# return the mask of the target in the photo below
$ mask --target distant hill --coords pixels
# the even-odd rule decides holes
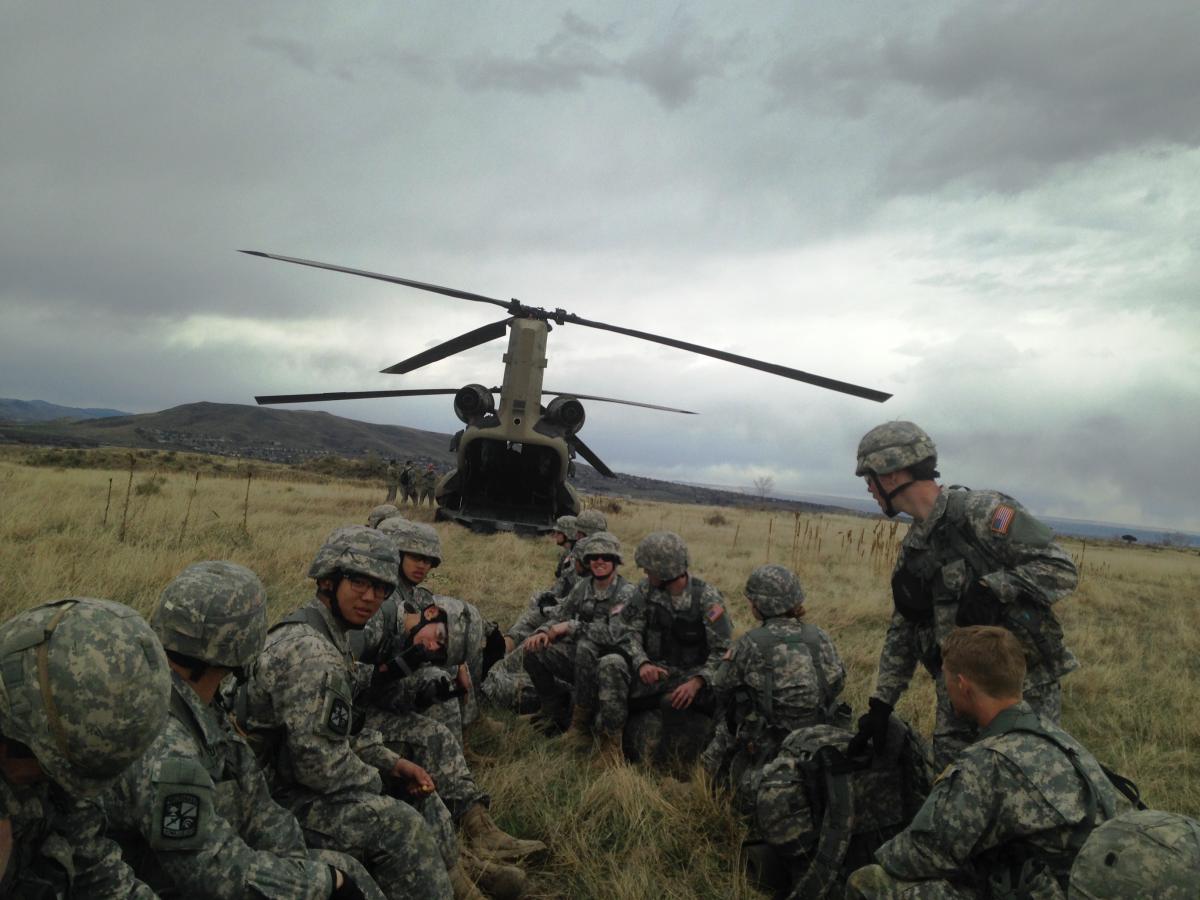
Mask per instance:
[[[100,408],[79,408],[63,406],[39,400],[28,401],[8,398],[0,398],[0,420],[20,422],[39,422],[63,419],[89,419],[126,416],[131,414],[119,410]]]
[[[211,453],[291,464],[303,463],[329,454],[356,459],[372,452],[382,457],[434,462],[443,469],[453,464],[454,456],[448,451],[450,435],[404,427],[361,422],[322,412],[278,410],[254,406],[197,402],[154,413],[75,421],[0,422],[0,442],[82,448],[110,446]],[[726,506],[753,503],[785,510],[834,511],[836,506],[779,499],[759,502],[744,493],[696,485],[687,485],[623,474],[614,479],[604,478],[590,467],[577,462],[576,487],[586,493],[660,501]]]

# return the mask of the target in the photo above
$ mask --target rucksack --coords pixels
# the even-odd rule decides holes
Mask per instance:
[[[808,898],[839,896],[851,871],[872,861],[874,850],[906,827],[931,791],[934,773],[927,745],[903,720],[892,716],[884,755],[846,756],[846,750],[855,732],[826,723],[798,729],[787,735],[775,759],[764,767],[755,794],[754,829],[781,862],[777,896]]]
[[[1200,895],[1200,822],[1185,816],[1156,810],[1134,810],[1115,817],[1095,828],[1080,850],[1071,869],[1068,893],[1069,900],[1093,900],[1121,896],[1152,896],[1158,900],[1193,900]]]

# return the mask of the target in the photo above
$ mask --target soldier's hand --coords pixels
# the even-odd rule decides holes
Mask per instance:
[[[552,641],[555,641],[565,636],[569,633],[571,625],[567,622],[560,622],[553,625],[548,632]]]
[[[330,895],[330,900],[366,900],[366,896],[350,875],[343,871],[330,866],[331,873],[334,880],[334,887]]]
[[[955,622],[957,626],[984,625],[994,625],[1000,622],[1002,603],[983,580],[977,580],[970,585],[958,604]]]
[[[862,753],[870,742],[876,756],[882,756],[886,748],[888,724],[894,706],[872,696],[869,701],[868,711],[858,719],[858,731],[848,746],[847,751],[848,756],[856,756]]]
[[[403,782],[409,794],[415,796],[425,796],[434,792],[435,784],[431,776],[420,766],[406,759],[399,759],[393,768],[392,775],[397,779]]]
[[[536,632],[528,637],[524,642],[522,646],[528,652],[539,652],[547,647],[551,641],[549,634],[545,632]]]
[[[472,681],[470,673],[465,663],[459,666],[456,678],[456,682],[464,695],[469,693],[472,687]]]
[[[504,638],[505,653],[508,654],[513,652],[516,647],[516,643],[512,637],[505,635]]]
[[[669,698],[672,708],[676,710],[683,710],[690,706],[703,686],[704,680],[698,676],[693,676],[678,687],[670,694]]]
[[[665,668],[654,664],[650,662],[646,662],[639,667],[638,674],[642,682],[647,685],[654,685],[659,681],[669,677],[669,671]]]

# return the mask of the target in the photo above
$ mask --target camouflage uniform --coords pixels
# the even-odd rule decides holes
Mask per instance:
[[[416,505],[417,501],[417,480],[418,474],[411,462],[406,462],[398,477],[399,483],[402,490],[403,498],[404,502]]]
[[[1018,622],[999,621],[1022,639],[1028,664],[1024,699],[1046,718],[1057,723],[1061,716],[1061,677],[1080,666],[1062,640],[1062,629],[1049,606],[1068,595],[1077,583],[1077,571],[1068,554],[1052,541],[1051,530],[1028,514],[1016,501],[996,492],[943,489],[928,519],[912,525],[904,540],[892,579],[897,602],[882,648],[874,696],[893,707],[909,683],[918,661],[933,677],[938,701],[933,744],[938,767],[948,764],[976,735],[975,724],[953,712],[941,677],[940,644],[956,625],[961,597],[978,578],[1000,602],[1017,612],[1019,598],[1031,606],[1018,615],[1037,615],[1024,630]],[[905,591],[932,599],[910,605],[904,598]]]
[[[725,713],[726,729],[720,729],[704,755],[705,766],[719,774],[726,764],[740,805],[752,802],[763,766],[775,757],[784,738],[795,729],[832,721],[836,701],[845,683],[845,668],[829,635],[822,629],[791,614],[804,603],[804,593],[794,573],[780,565],[759,566],[748,579],[746,593],[764,621],[735,641],[728,658],[717,672],[714,689]]]
[[[709,715],[714,711],[715,700],[713,686],[725,652],[729,649],[732,636],[732,624],[720,592],[713,586],[693,575],[689,575],[681,596],[673,597],[665,590],[652,588],[647,579],[638,584],[633,602],[642,612],[643,630],[631,653],[630,678],[620,705],[605,703],[605,696],[615,701],[620,695],[621,684],[606,685],[602,692],[601,719],[615,723],[623,719],[628,709],[646,710],[646,715],[638,715],[638,742],[643,748],[637,755],[643,758],[660,745],[663,735],[664,719],[678,719],[682,716]],[[666,700],[670,693],[693,677],[701,678],[704,684],[690,707],[682,711],[673,710]],[[638,676],[641,666],[647,663],[667,668],[669,677],[647,686]],[[614,668],[605,673],[620,676],[624,670]]]
[[[266,647],[254,667],[247,694],[247,730],[275,755],[273,774],[276,798],[296,815],[312,843],[348,852],[362,860],[388,897],[452,896],[447,869],[453,865],[458,853],[448,811],[435,794],[421,802],[425,818],[406,803],[381,793],[384,785],[381,773],[390,773],[400,756],[384,744],[383,735],[367,726],[355,733],[354,693],[359,680],[345,628],[318,597],[298,611],[305,621],[282,622],[269,633]]]
[[[598,590],[592,577],[584,577],[558,605],[547,611],[546,620],[535,633],[548,632],[555,624],[568,623],[568,633],[535,654],[526,653],[524,664],[544,707],[559,715],[564,704],[560,686],[565,682],[573,685],[575,703],[594,712],[598,699],[600,667],[628,667],[629,653],[636,635],[640,635],[642,623],[632,603],[634,588],[621,575],[616,574],[605,590]]]
[[[1152,896],[1157,900],[1196,900],[1200,883],[1200,821],[1182,815],[1153,810],[1128,811],[1096,827],[1078,854],[1071,870],[1068,894],[1069,900],[1103,900],[1114,897]]]
[[[933,747],[937,764],[945,765],[976,736],[975,724],[953,712],[941,678],[940,644],[956,625],[1002,625],[1021,639],[1027,660],[1025,699],[1045,718],[1058,722],[1061,710],[1061,677],[1079,667],[1076,659],[1062,642],[1062,630],[1050,606],[1074,590],[1078,577],[1073,561],[1053,540],[1052,532],[1011,498],[997,492],[942,488],[928,517],[913,524],[905,538],[891,579],[895,609],[882,649],[873,701],[892,708],[907,686],[919,661],[933,677],[938,698]],[[894,421],[876,427],[863,436],[858,446],[856,474],[870,479],[888,516],[898,513],[891,501],[917,481],[931,483],[936,476],[937,449],[930,436],[912,422]],[[878,476],[905,470],[912,471],[914,480],[885,492]]]
[[[202,703],[192,688],[175,673],[170,716],[166,727],[143,757],[127,771],[104,800],[111,824],[138,872],[161,895],[213,898],[271,897],[324,900],[333,887],[329,864],[354,872],[346,860],[311,861],[298,821],[271,798],[267,782],[251,749],[218,710]],[[177,827],[169,809],[181,793],[197,799],[195,819],[186,827]],[[355,881],[370,896],[382,896],[365,873]]]
[[[1063,886],[1075,856],[1090,830],[1113,815],[1117,800],[1111,785],[1093,756],[1060,728],[1037,716],[1028,704],[1021,702],[1002,711],[939,777],[929,797],[907,829],[883,845],[875,854],[877,864],[855,871],[847,885],[847,898],[981,898],[990,896],[985,886],[989,879],[999,880],[1028,860],[1038,863],[1022,897],[1064,898]]]
[[[398,490],[400,486],[400,474],[398,469],[394,460],[388,462],[386,469],[385,476],[387,488],[387,494],[385,500],[385,504],[392,504],[396,500]]]
[[[154,898],[154,891],[136,879],[116,844],[104,836],[105,817],[97,797],[123,769],[137,759],[163,727],[170,693],[169,669],[164,653],[144,620],[128,607],[106,600],[71,598],[29,609],[0,626],[0,737],[12,756],[23,743],[32,753],[47,779],[26,785],[11,784],[0,777],[0,820],[11,827],[11,854],[0,878],[0,897]]]
[[[436,484],[438,479],[438,475],[432,465],[419,473],[419,497],[418,506],[427,502],[430,506],[434,506],[434,497]]]
[[[368,897],[384,896],[353,858],[330,853],[324,860],[311,859],[297,820],[273,800],[256,757],[217,702],[206,704],[184,677],[172,671],[172,693],[166,726],[143,756],[128,768],[104,797],[112,831],[118,833],[127,859],[131,859],[139,875],[161,895],[206,898],[280,897],[324,899],[334,889],[330,864],[349,874]],[[150,622],[166,650],[215,666],[234,670],[249,664],[261,651],[266,632],[266,592],[252,571],[230,562],[210,561],[189,566],[165,588]],[[190,817],[180,815],[181,799],[194,810]]]

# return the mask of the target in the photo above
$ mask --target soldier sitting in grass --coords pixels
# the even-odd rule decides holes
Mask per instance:
[[[954,711],[980,727],[979,737],[939,776],[929,796],[907,829],[877,849],[876,864],[860,869],[849,878],[847,898],[919,897],[964,900],[997,896],[1062,898],[1074,859],[1092,829],[1113,816],[1118,798],[1096,759],[1072,737],[1038,714],[1021,697],[1026,674],[1026,654],[1019,640],[1005,629],[993,626],[973,626],[952,631],[942,643],[942,678]]]
[[[568,596],[548,613],[547,621],[524,642],[526,668],[542,702],[543,721],[551,728],[566,724],[571,700],[560,693],[560,682],[573,683],[574,709],[569,720],[574,739],[590,742],[600,699],[599,670],[602,665],[628,665],[633,645],[642,628],[638,609],[631,603],[635,590],[616,570],[622,562],[619,540],[610,532],[597,532],[581,544],[581,556],[591,575],[576,585]],[[598,731],[603,758],[614,761],[622,756],[622,732],[612,730]]]
[[[99,900],[152,900],[156,895],[123,863],[118,845],[104,836],[105,816],[96,798],[149,747],[166,720],[171,689],[168,663],[150,628],[134,610],[107,600],[73,598],[37,606],[0,625],[0,896],[16,898],[84,897]]]
[[[688,547],[681,536],[672,532],[654,532],[643,539],[635,551],[635,561],[647,577],[637,585],[635,602],[642,612],[643,630],[635,642],[629,669],[610,665],[601,670],[601,677],[617,679],[601,688],[601,719],[608,730],[619,728],[628,709],[637,757],[651,760],[659,750],[698,755],[711,737],[714,677],[731,642],[732,624],[718,589],[690,573]],[[666,731],[679,740],[673,748],[662,746]]]
[[[266,593],[256,574],[238,564],[212,561],[189,566],[166,587],[152,617],[152,626],[166,650],[173,677],[168,723],[145,754],[123,774],[104,800],[111,824],[140,876],[161,895],[232,900],[254,895],[295,897],[299,900],[382,898],[382,893],[354,858],[329,851],[308,851],[297,819],[270,797],[269,788],[253,752],[215,701],[220,681],[235,671],[241,674],[263,649],[267,628]]]

